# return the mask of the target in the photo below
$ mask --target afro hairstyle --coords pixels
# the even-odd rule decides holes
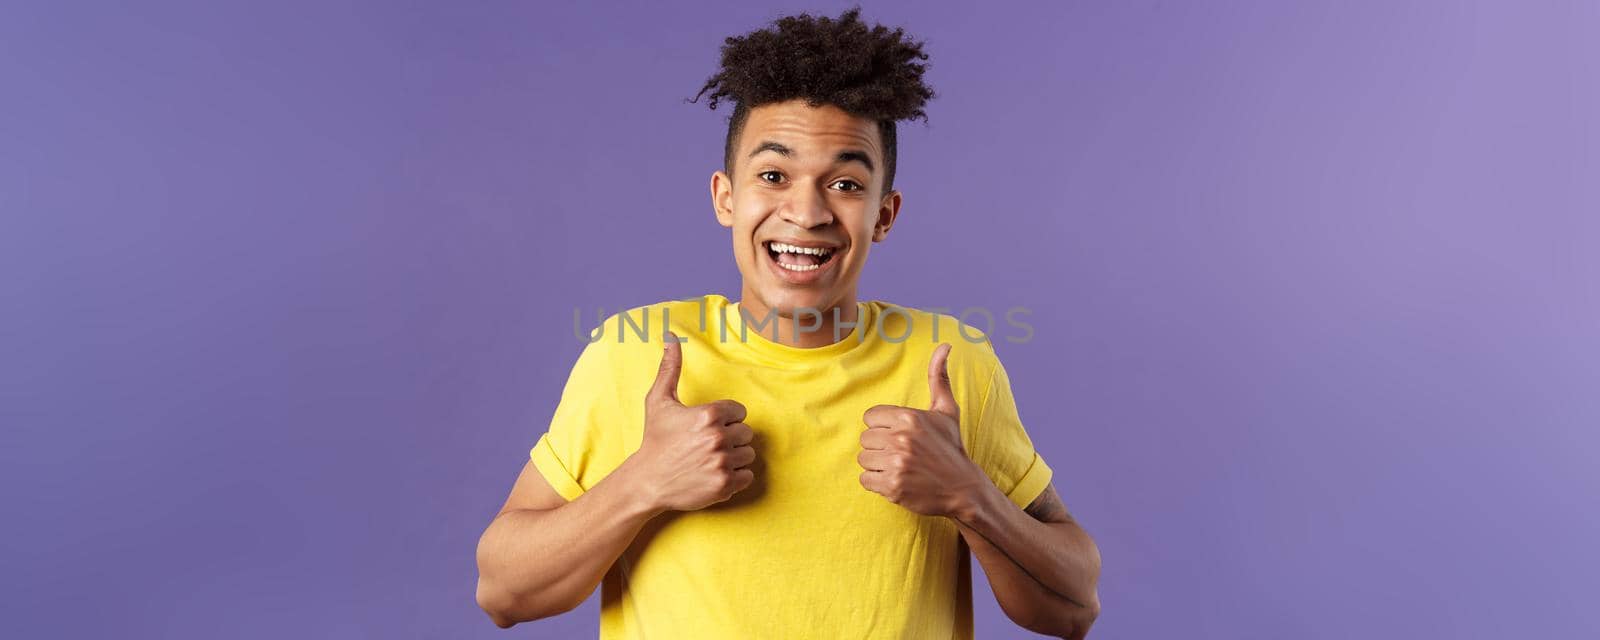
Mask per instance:
[[[727,39],[721,49],[720,68],[689,102],[706,96],[713,111],[722,100],[734,103],[725,141],[724,168],[731,176],[737,142],[751,108],[772,103],[804,98],[810,106],[832,105],[850,114],[877,122],[885,158],[883,194],[892,191],[896,162],[896,121],[928,118],[922,107],[936,94],[923,81],[927,57],[922,42],[909,39],[902,29],[862,23],[859,7],[847,10],[837,18],[817,17],[805,13],[776,19],[769,27]]]

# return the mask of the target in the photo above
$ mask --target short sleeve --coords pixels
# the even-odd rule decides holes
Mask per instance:
[[[1026,508],[1046,489],[1052,478],[1052,471],[1035,449],[1020,420],[1008,377],[1004,368],[997,359],[982,404],[973,438],[971,456],[1009,499],[1020,507]]]
[[[565,499],[574,500],[608,473],[613,465],[608,465],[609,453],[619,449],[617,427],[624,424],[623,406],[620,402],[613,346],[609,340],[600,340],[586,345],[573,367],[547,430],[530,451],[531,461],[548,483]]]

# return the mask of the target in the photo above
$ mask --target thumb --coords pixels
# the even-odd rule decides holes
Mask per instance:
[[[682,367],[682,355],[681,346],[676,335],[669,331],[665,333],[664,344],[664,351],[655,381],[648,394],[647,398],[653,401],[669,401],[673,403],[678,403],[677,388]]]
[[[947,367],[948,358],[951,350],[951,344],[943,343],[937,347],[930,360],[928,375],[930,395],[930,410],[959,419],[960,413],[959,406],[954,398]]]

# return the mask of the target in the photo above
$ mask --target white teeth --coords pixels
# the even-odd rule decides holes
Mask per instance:
[[[800,247],[779,242],[773,241],[768,245],[771,250],[783,253],[791,253],[824,256],[831,254],[834,250],[826,248],[814,248]]]
[[[791,264],[778,263],[779,266],[792,271],[809,271],[818,269],[822,265],[789,265]]]

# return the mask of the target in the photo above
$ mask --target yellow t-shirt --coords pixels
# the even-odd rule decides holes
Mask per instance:
[[[857,325],[833,345],[801,349],[771,342],[746,325],[736,305],[720,294],[635,308],[605,321],[577,360],[549,428],[530,451],[533,463],[553,488],[572,501],[613,471],[642,441],[644,399],[660,364],[663,320],[684,341],[679,399],[688,406],[728,397],[745,405],[757,455],[754,484],[728,501],[700,511],[664,513],[649,522],[602,580],[601,639],[936,639],[972,637],[970,560],[955,525],[946,518],[917,515],[860,486],[857,460],[863,413],[877,403],[928,408],[927,365],[939,342],[952,344],[948,367],[967,452],[1014,504],[1028,506],[1050,482],[1051,470],[1035,451],[1018,417],[1006,374],[985,335],[955,319],[878,301],[861,302]]]

